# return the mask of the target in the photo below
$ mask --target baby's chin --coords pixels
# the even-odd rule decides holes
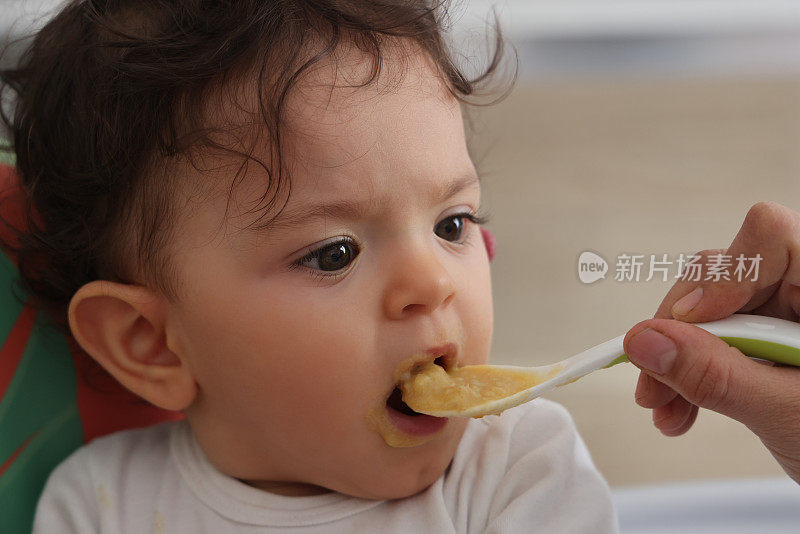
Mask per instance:
[[[389,457],[385,464],[377,466],[372,471],[376,476],[366,476],[364,480],[342,482],[328,487],[338,492],[366,499],[379,500],[406,498],[422,492],[437,481],[446,471],[452,460],[469,419],[458,418],[450,421],[447,433],[432,441],[418,447],[394,448],[387,450]]]
[[[389,480],[367,482],[364,487],[343,487],[340,492],[351,496],[373,500],[384,500],[401,499],[413,496],[425,490],[437,481],[445,472],[450,462],[446,462],[443,466],[427,470],[413,477],[409,476],[394,477]]]

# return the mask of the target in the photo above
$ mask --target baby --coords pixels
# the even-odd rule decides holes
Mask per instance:
[[[617,528],[608,486],[596,470],[565,409],[544,399],[480,420],[438,418],[413,412],[400,399],[397,381],[410,364],[435,362],[449,369],[488,361],[493,321],[489,258],[481,236],[481,185],[466,145],[460,104],[475,86],[453,64],[441,37],[442,8],[420,1],[210,0],[72,1],[40,32],[18,75],[13,131],[20,172],[38,221],[23,272],[37,301],[63,321],[82,348],[123,385],[155,406],[185,413],[185,420],[105,436],[76,451],[52,473],[37,507],[35,532],[271,532],[285,529],[306,532],[614,532]]]

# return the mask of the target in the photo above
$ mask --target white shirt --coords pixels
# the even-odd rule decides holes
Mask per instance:
[[[619,532],[609,487],[595,467],[566,409],[550,400],[538,399],[500,414],[470,421],[448,469],[432,486],[408,498],[381,501],[361,499],[338,493],[293,497],[259,490],[221,473],[208,461],[186,421],[163,423],[149,428],[124,431],[96,439],[67,458],[52,472],[37,506],[33,533],[156,533],[268,533],[289,530],[294,534],[321,533],[528,533],[537,532],[558,534]]]

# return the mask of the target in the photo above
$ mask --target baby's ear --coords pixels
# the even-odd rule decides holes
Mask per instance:
[[[197,387],[184,356],[170,346],[171,340],[166,327],[166,299],[141,286],[124,284],[98,280],[90,282],[79,289],[71,300],[68,312],[69,325],[76,340],[80,346],[125,387],[155,405],[168,410],[182,411],[191,404],[197,394]]]
[[[488,257],[490,262],[492,261],[495,255],[497,246],[495,237],[493,235],[489,230],[484,227],[480,227],[480,229],[484,242]]]

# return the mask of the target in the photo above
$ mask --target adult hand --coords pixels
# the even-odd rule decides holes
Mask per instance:
[[[728,249],[701,251],[703,271],[699,281],[679,280],[666,295],[653,319],[639,322],[625,335],[624,348],[630,359],[641,371],[635,394],[637,404],[653,410],[653,423],[664,435],[675,436],[686,433],[695,421],[699,408],[710,409],[742,422],[759,437],[790,477],[800,484],[800,369],[760,363],[749,358],[717,337],[689,323],[717,320],[739,311],[797,321],[800,313],[800,214],[774,202],[760,202],[750,209],[741,228]],[[757,278],[705,280],[710,256],[722,253],[735,261],[740,254],[745,258],[762,257]]]

